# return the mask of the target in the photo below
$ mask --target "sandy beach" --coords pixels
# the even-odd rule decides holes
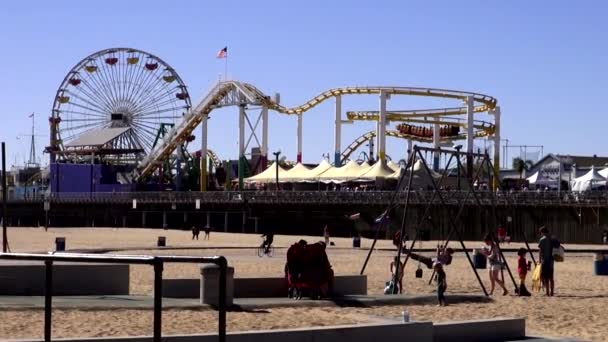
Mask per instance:
[[[575,337],[596,341],[608,340],[608,277],[593,276],[593,254],[571,253],[563,263],[556,264],[556,297],[548,298],[536,293],[530,298],[495,295],[493,303],[457,304],[446,307],[417,305],[408,307],[414,320],[431,320],[436,322],[452,320],[501,317],[526,317],[528,334],[536,335]],[[36,228],[13,228],[8,232],[12,252],[41,252],[53,250],[55,236],[67,237],[67,249],[108,248],[135,248],[119,254],[225,255],[235,270],[235,277],[260,276],[282,276],[286,249],[277,248],[273,258],[257,258],[254,249],[221,249],[227,247],[253,247],[260,244],[260,235],[212,233],[210,241],[192,240],[190,232],[169,230],[87,228],[44,229]],[[370,322],[383,318],[397,318],[403,309],[402,305],[358,308],[276,308],[254,312],[229,312],[228,317],[228,330],[270,329]],[[149,335],[152,330],[152,310],[54,310],[53,332],[55,337]],[[184,334],[217,331],[216,313],[208,310],[186,310],[168,309],[163,312],[163,333],[168,334]],[[39,310],[3,310],[0,315],[0,338],[21,338],[42,337],[43,312]],[[368,250],[351,248],[351,239],[332,239],[337,246],[328,248],[328,255],[336,274],[359,274]],[[450,293],[482,293],[474,274],[463,254],[458,252],[452,265],[447,268],[448,298]],[[369,293],[380,294],[389,276],[388,266],[394,251],[375,251],[366,270]],[[435,289],[427,284],[431,272],[425,268],[423,279],[413,278],[418,263],[408,262],[405,274],[405,292],[412,294],[433,294]],[[147,266],[131,266],[131,294],[152,294],[152,269]],[[164,278],[196,278],[198,273],[197,265],[177,264],[166,266]],[[303,237],[310,242],[318,241],[321,237],[275,236],[276,247],[286,247]],[[157,235],[167,237],[168,248],[161,250],[147,249],[156,246]],[[481,278],[489,288],[487,270],[479,270]],[[512,268],[516,266],[516,255],[506,254]],[[391,241],[379,241],[376,247],[391,248]],[[598,248],[602,246],[565,246],[569,251],[578,248]],[[468,249],[480,247],[482,242],[466,242]],[[424,242],[421,247],[432,248],[437,242]],[[362,240],[362,247],[371,246],[371,240]],[[508,290],[513,292],[513,285],[508,283]],[[507,247],[520,247],[514,243]]]

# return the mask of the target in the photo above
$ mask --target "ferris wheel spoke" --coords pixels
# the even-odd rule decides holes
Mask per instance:
[[[165,97],[160,97],[157,99],[155,99],[145,106],[138,107],[134,112],[138,113],[139,112],[143,112],[148,111],[152,109],[162,109],[167,106],[171,104],[174,104],[172,107],[176,109],[181,107],[177,106],[174,105],[179,102],[176,98],[164,96]]]
[[[101,68],[98,68],[98,70],[92,74],[92,79],[95,79],[97,83],[99,88],[100,88],[108,99],[109,105],[110,103],[110,108],[113,109],[116,105],[115,99],[114,99],[110,89],[109,88],[106,82],[106,81],[101,73]]]
[[[131,94],[131,98],[130,98],[132,102],[137,102],[137,101],[144,93],[147,88],[149,83],[154,82],[154,81],[156,77],[156,70],[152,70],[152,71],[146,69],[147,72],[144,73],[142,77],[138,80],[136,90]]]
[[[110,108],[109,104],[106,99],[103,98],[98,92],[91,88],[88,81],[81,80],[81,86],[78,90],[83,94],[100,105],[105,110],[109,112]]]
[[[135,118],[133,119],[141,118],[145,118],[146,116],[153,115],[161,114],[175,111],[176,108],[170,107],[171,108],[160,109],[151,111],[141,112],[135,112],[133,116]],[[176,115],[173,117],[177,118],[180,116]]]
[[[112,71],[108,69],[115,67],[110,65],[106,63],[103,63],[101,68],[99,69],[100,71],[100,75],[102,76],[106,83],[109,94],[113,100],[114,106],[118,105],[119,98],[117,92],[116,94],[115,84],[112,80],[110,75],[109,75]]]
[[[97,95],[97,97],[101,99],[105,105],[107,114],[111,112],[112,105],[111,100],[106,94],[103,87],[93,76],[88,75],[84,78],[82,78],[82,84],[92,93]]]
[[[177,102],[179,100],[172,95],[174,94],[169,91],[174,89],[172,88],[167,88],[166,84],[165,87],[158,89],[154,92],[149,94],[140,100],[137,105],[136,110],[140,110],[147,105],[156,103],[166,97],[167,98],[173,100]]]
[[[77,115],[82,116],[93,117],[93,119],[100,120],[107,120],[109,116],[95,113],[87,112],[73,111],[75,110],[60,109],[59,111],[58,109],[59,116],[64,113],[72,115]]]
[[[73,97],[86,104],[94,108],[98,109],[102,113],[107,111],[107,109],[103,107],[96,103],[92,102],[76,93],[69,90],[65,92],[70,96]],[[71,103],[74,104],[73,100]]]
[[[101,111],[85,106],[79,103],[76,103],[74,102],[70,104],[73,106],[78,107],[92,112],[102,114],[107,116],[107,113],[105,113]]]

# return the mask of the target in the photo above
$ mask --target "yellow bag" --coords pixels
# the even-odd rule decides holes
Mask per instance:
[[[532,282],[532,290],[535,291],[540,292],[543,286],[541,278],[542,265],[538,264],[535,268],[533,273]]]

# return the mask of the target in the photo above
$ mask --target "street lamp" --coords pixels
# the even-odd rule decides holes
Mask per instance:
[[[273,154],[275,157],[276,176],[276,189],[278,192],[279,188],[279,156],[281,153],[280,149],[279,151],[273,152]]]

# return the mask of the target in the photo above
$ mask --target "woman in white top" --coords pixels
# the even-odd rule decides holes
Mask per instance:
[[[483,250],[487,258],[490,265],[489,272],[489,276],[491,284],[490,295],[492,295],[494,291],[496,282],[503,290],[503,295],[507,295],[508,291],[506,288],[504,283],[499,276],[499,271],[502,270],[502,263],[500,260],[500,255],[498,247],[493,240],[491,234],[487,234],[484,239],[484,241],[487,246]]]

